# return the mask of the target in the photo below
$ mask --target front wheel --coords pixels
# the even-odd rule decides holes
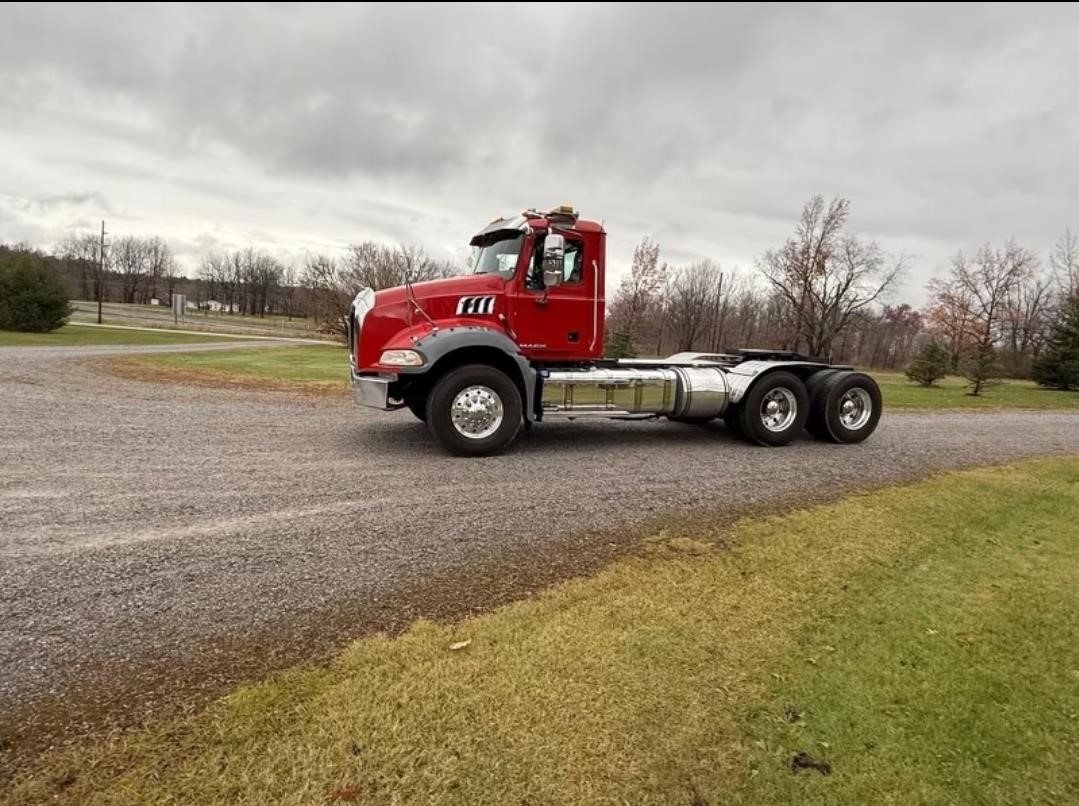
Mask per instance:
[[[427,416],[427,398],[406,398],[405,404],[408,409],[416,418],[422,422],[426,422]]]
[[[775,371],[764,375],[753,384],[742,401],[737,415],[739,430],[744,437],[765,446],[781,446],[789,443],[803,430],[808,414],[808,395],[804,385],[799,378],[787,372]]]
[[[437,381],[427,399],[427,424],[436,441],[449,453],[461,456],[483,456],[497,453],[505,449],[516,437],[522,422],[522,406],[520,393],[512,380],[502,372],[492,367],[483,365],[467,365],[451,371]]]

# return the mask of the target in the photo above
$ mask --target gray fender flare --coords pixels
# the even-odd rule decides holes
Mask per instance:
[[[734,405],[740,402],[753,384],[761,377],[770,371],[778,369],[803,369],[816,371],[830,369],[851,370],[851,367],[843,365],[829,365],[805,361],[775,361],[763,360],[759,361],[751,360],[734,366],[727,371],[729,405]]]
[[[522,402],[526,418],[530,423],[535,421],[534,405],[537,373],[528,360],[520,354],[517,344],[504,334],[494,329],[480,326],[459,326],[432,331],[419,339],[412,348],[424,355],[425,363],[419,367],[402,367],[399,371],[403,375],[428,373],[443,357],[462,349],[481,347],[498,349],[516,364],[523,380],[525,398]]]

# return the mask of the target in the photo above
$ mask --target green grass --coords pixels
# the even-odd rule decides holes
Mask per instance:
[[[233,693],[199,715],[52,754],[10,789],[6,803],[167,804],[281,803],[618,804],[935,804],[1076,803],[1079,792],[1079,457],[952,474],[785,515],[743,520],[726,533],[703,521],[646,540],[641,556],[621,561],[593,578],[562,585],[534,598],[452,626],[420,622],[399,638],[376,637],[356,642],[325,667],[297,669]],[[831,775],[788,769],[789,756],[801,750],[831,764]]]
[[[295,345],[282,347],[242,348],[209,352],[182,352],[125,357],[111,361],[111,368],[125,377],[146,380],[187,383],[192,382],[223,386],[233,386],[319,393],[346,392],[348,376],[348,357],[343,347],[330,345]]]
[[[933,387],[922,387],[906,378],[902,373],[882,372],[871,372],[882,388],[885,409],[909,408],[948,409],[960,408],[965,409],[1047,409],[1068,408],[1079,409],[1079,392],[1066,392],[1042,388],[1032,381],[1009,379],[988,387],[977,398],[967,394],[968,388],[964,379],[957,377],[949,377],[940,381]]]
[[[0,330],[0,346],[70,346],[93,345],[132,344],[144,345],[197,343],[230,340],[220,337],[190,334],[162,330],[154,332],[116,328],[69,325],[48,333],[26,333]]]
[[[151,355],[122,360],[123,367],[137,369],[147,379],[186,382],[200,379],[206,383],[223,385],[276,386],[316,392],[344,391],[347,374],[347,358],[340,346],[312,346],[257,349],[238,349],[226,352]],[[1031,381],[1009,380],[988,388],[978,399],[967,395],[964,380],[950,377],[929,389],[910,382],[902,373],[872,372],[882,387],[885,410],[912,408],[939,409],[971,408],[976,409],[1079,409],[1079,392],[1062,392],[1040,388]]]
[[[247,335],[257,335],[291,337],[318,337],[316,322],[308,318],[268,315],[263,317],[207,311],[187,311],[184,317],[177,325],[171,307],[133,304],[105,303],[102,311],[103,323],[111,325],[124,325],[185,330],[200,330]],[[75,309],[72,316],[74,322],[97,322],[97,306],[94,302],[74,300],[73,304]]]

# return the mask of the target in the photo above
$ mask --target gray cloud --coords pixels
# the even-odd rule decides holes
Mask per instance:
[[[69,192],[54,194],[44,194],[33,196],[25,202],[24,209],[31,212],[38,211],[50,211],[60,208],[64,208],[90,206],[99,208],[106,212],[112,212],[112,208],[100,192]]]
[[[471,231],[497,213],[567,200],[608,224],[613,266],[624,267],[635,241],[646,234],[660,239],[672,260],[707,256],[744,267],[790,232],[802,203],[815,192],[852,198],[854,225],[892,251],[917,255],[906,293],[917,298],[928,275],[958,249],[1012,236],[1044,252],[1065,226],[1078,227],[1079,175],[1072,165],[1079,136],[1079,10],[1066,5],[784,5],[350,6],[315,5],[72,6],[6,5],[5,48],[0,49],[0,192],[11,200],[0,223],[0,239],[31,230],[39,237],[57,237],[79,196],[134,229],[163,233],[195,260],[207,233],[219,244],[254,242],[290,254],[364,238],[419,242],[438,255],[460,255]],[[14,220],[13,204],[29,204]]]

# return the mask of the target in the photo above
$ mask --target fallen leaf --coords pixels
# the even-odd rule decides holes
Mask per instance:
[[[467,647],[472,643],[472,639],[466,640],[454,643],[449,646],[450,650],[454,651],[463,649]]]
[[[341,801],[348,802],[355,801],[361,793],[360,787],[347,787],[332,791],[330,797],[331,801]]]

